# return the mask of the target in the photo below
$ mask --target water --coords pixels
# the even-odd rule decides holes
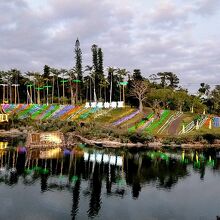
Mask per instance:
[[[56,149],[45,151],[29,151],[25,152],[25,148],[15,147],[9,149],[10,145],[1,144],[0,157],[0,219],[32,219],[54,219],[86,219],[90,218],[99,219],[147,219],[151,220],[158,219],[216,219],[216,216],[220,216],[220,163],[219,152],[214,150],[198,151],[184,151],[180,150],[172,151],[165,150],[161,151],[119,151],[80,147],[75,147],[72,151]]]

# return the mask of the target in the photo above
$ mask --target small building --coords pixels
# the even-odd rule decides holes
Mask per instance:
[[[27,139],[26,146],[30,148],[39,148],[56,147],[60,147],[65,145],[64,137],[63,133],[59,132],[42,132],[38,133],[29,133]]]

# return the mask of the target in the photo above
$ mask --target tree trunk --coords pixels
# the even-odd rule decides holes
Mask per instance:
[[[58,100],[59,105],[60,103],[60,95],[59,88],[58,75],[57,77],[57,86]]]
[[[112,75],[114,74],[111,74],[111,78],[110,91],[110,104],[112,101]]]
[[[55,85],[54,80],[54,74],[53,76],[53,80],[52,85],[53,83],[52,88],[52,100],[51,101],[53,105],[54,95],[54,83]]]
[[[139,99],[139,109],[142,114],[143,111],[143,104],[142,100]]]

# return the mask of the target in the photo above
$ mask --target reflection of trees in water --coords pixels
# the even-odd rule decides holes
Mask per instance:
[[[60,158],[47,159],[29,158],[22,154],[9,153],[9,152],[0,153],[0,164],[2,169],[0,171],[0,181],[10,185],[18,183],[18,177],[22,174],[24,181],[23,183],[28,185],[33,184],[38,178],[40,181],[42,193],[51,189],[64,190],[69,190],[72,194],[72,204],[71,215],[74,220],[78,214],[80,201],[80,191],[87,198],[89,207],[87,213],[89,218],[97,216],[101,208],[102,202],[102,195],[113,196],[119,196],[124,197],[130,189],[133,198],[138,199],[141,189],[144,184],[152,184],[162,189],[166,189],[170,190],[180,179],[186,177],[188,174],[187,168],[190,163],[195,171],[200,173],[202,179],[204,178],[206,166],[209,166],[215,172],[220,166],[220,160],[216,160],[216,153],[210,152],[196,153],[187,155],[183,155],[179,157],[170,157],[167,159],[164,155],[160,156],[154,154],[154,157],[150,157],[150,154],[144,153],[138,153],[134,154],[128,153],[124,153],[124,158],[122,166],[118,166],[108,162],[98,161],[85,161],[82,155],[71,154]],[[42,172],[33,168],[40,167],[45,170],[49,170],[49,173],[40,173]],[[81,188],[83,182],[87,183],[87,189]],[[30,173],[25,173],[27,168],[31,170]],[[16,172],[11,172],[12,168],[16,168]]]
[[[93,167],[92,174],[90,182],[90,186],[91,192],[89,206],[88,215],[89,217],[93,217],[97,215],[101,207],[101,197],[102,179],[103,176],[102,169],[100,169],[100,164],[96,163],[92,163],[94,164]]]

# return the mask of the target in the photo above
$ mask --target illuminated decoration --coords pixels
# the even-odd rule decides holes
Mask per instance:
[[[8,114],[0,114],[0,122],[8,122]]]
[[[59,82],[66,83],[69,81],[64,79]]]
[[[0,142],[0,150],[3,150],[7,148],[8,146],[8,142]]]
[[[207,114],[206,113],[206,110],[204,108],[203,115]]]
[[[109,108],[110,107],[110,103],[109,102],[105,102],[104,104],[104,108]]]
[[[61,116],[60,117],[61,120],[66,120],[70,118],[71,117],[73,117],[71,116],[78,112],[81,108],[80,106],[77,106],[72,108],[68,111],[67,111]]]
[[[114,101],[110,103],[110,107],[115,108],[117,108],[117,102],[114,102]]]
[[[166,129],[170,126],[172,122],[173,122],[179,118],[183,115],[183,112],[179,111],[180,112],[176,112],[176,113],[171,115],[168,119],[163,125],[161,128],[160,126],[160,128],[157,133],[158,133],[162,134],[164,131]]]
[[[76,80],[72,80],[72,82],[79,83],[82,81],[78,79],[74,79]]]
[[[44,146],[47,147],[53,146],[57,146],[57,147],[61,146],[65,144],[64,141],[64,137],[63,133],[59,132],[43,132],[41,133],[29,133],[27,139],[27,144],[26,142],[27,147],[35,147],[40,148]]]
[[[91,106],[89,102],[86,102],[85,107],[86,108],[90,108]]]
[[[115,156],[106,154],[102,154],[98,153],[89,154],[86,152],[84,152],[84,160],[87,161],[100,163],[104,162],[102,163],[113,165],[120,166],[120,168],[123,164],[123,157],[121,156]]]
[[[142,129],[146,122],[150,122],[149,121],[154,115],[154,113],[150,113],[146,118],[142,120],[137,124],[133,126],[128,129],[129,132],[134,132],[138,129]]]
[[[96,102],[91,102],[91,108],[95,108],[97,104]]]
[[[212,120],[210,118],[209,123],[209,129],[212,129]]]
[[[130,114],[122,118],[121,118],[112,124],[115,126],[117,126],[129,120],[134,117],[141,112],[138,110],[134,112],[133,112]]]
[[[147,132],[152,133],[154,129],[155,129],[163,123],[170,114],[170,110],[163,110],[161,111],[160,112],[160,119],[158,120],[157,121],[155,117],[155,120],[150,124],[151,125],[144,130]]]
[[[61,149],[60,148],[56,148],[54,149],[50,149],[42,151],[40,151],[39,158],[42,159],[48,159],[57,158],[61,152]]]
[[[214,117],[213,120],[213,126],[216,127],[220,127],[220,117]]]
[[[119,101],[117,107],[119,108],[123,108],[124,106],[124,101]]]
[[[61,138],[55,134],[51,133],[41,133],[40,136],[40,141],[43,142],[49,142],[57,144],[61,144],[62,142]]]
[[[129,82],[121,82],[118,84],[126,86],[128,83]]]
[[[91,115],[97,112],[98,110],[99,112],[99,108],[95,107],[96,108],[93,108],[88,111],[84,113],[79,116],[80,119],[85,119],[89,117]]]
[[[85,107],[86,108],[94,108],[96,107],[101,108],[105,107],[103,108],[123,108],[124,106],[124,102],[122,101],[117,101],[119,102],[114,102],[108,103],[110,102],[103,102],[105,103],[101,102],[93,102],[89,103],[91,102],[86,102]]]
[[[207,120],[209,118],[206,116],[198,116],[195,118],[196,119],[190,122],[190,123],[186,125],[185,129],[185,133],[189,133],[190,132],[196,128],[197,130],[203,126]],[[182,130],[178,133],[181,134],[182,134]],[[195,120],[196,120],[196,124],[195,125]]]
[[[112,109],[103,109],[101,110],[97,113],[95,114],[94,118],[97,118],[105,115],[109,113]]]
[[[18,147],[17,150],[17,152],[22,153],[26,153],[27,151],[28,150],[24,147]]]
[[[34,112],[31,116],[32,119],[37,119],[38,116],[42,114],[42,113],[48,109],[48,106],[45,104],[41,106],[38,110]]]
[[[192,105],[191,109],[191,113],[194,113],[194,107]]]
[[[103,108],[104,105],[103,102],[98,102],[97,105],[98,108]]]
[[[64,153],[63,151],[64,156],[70,155],[71,151],[67,149],[64,149]]]
[[[185,125],[183,123],[182,128],[182,134],[185,134]]]
[[[199,121],[197,119],[196,124],[196,130],[199,130]]]

